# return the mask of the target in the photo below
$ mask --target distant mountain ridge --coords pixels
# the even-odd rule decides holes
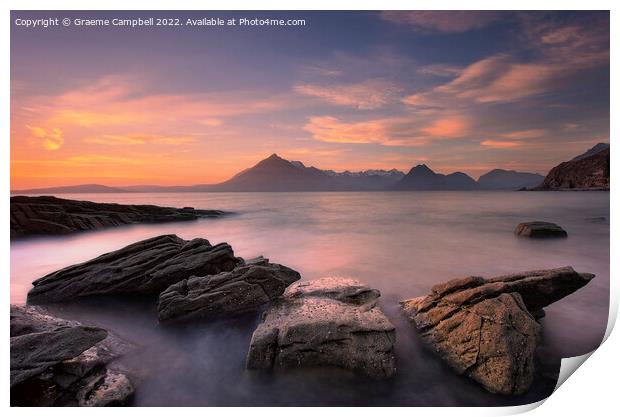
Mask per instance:
[[[388,170],[374,169],[356,172],[346,171],[322,170],[312,166],[308,167],[302,161],[288,161],[275,153],[251,167],[241,171],[228,180],[218,184],[199,184],[188,186],[174,186],[142,185],[118,187],[112,187],[96,184],[21,190],[12,190],[12,194],[42,194],[128,192],[192,192],[289,191],[359,191],[422,190],[458,190],[517,189],[524,186],[532,186],[541,182],[543,177],[537,174],[515,172],[497,169],[481,176],[479,182],[461,171],[447,174],[434,173],[427,165],[416,165],[407,174],[395,169]]]
[[[543,181],[545,177],[539,174],[534,173],[520,172],[512,170],[494,169],[479,177],[478,182],[482,188],[490,190],[510,189],[514,190],[533,187],[538,185]]]
[[[435,173],[427,165],[423,164],[414,167],[395,185],[395,189],[400,191],[411,190],[427,191],[438,190],[474,190],[479,188],[478,183],[472,178],[461,172],[457,172],[447,175]]]

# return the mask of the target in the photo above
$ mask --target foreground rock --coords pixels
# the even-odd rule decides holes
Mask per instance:
[[[519,236],[537,238],[563,238],[567,237],[567,232],[557,224],[548,222],[536,221],[532,222],[527,222],[518,224],[515,230],[515,234]]]
[[[380,292],[355,280],[342,278],[323,278],[317,280],[293,284],[285,292],[282,298],[274,302],[253,334],[247,360],[247,367],[253,369],[289,368],[326,366],[333,366],[349,369],[376,378],[392,377],[396,371],[393,347],[395,340],[395,328],[376,305]]]
[[[11,238],[17,238],[36,235],[54,235],[65,234],[82,231],[96,230],[123,225],[141,223],[153,223],[194,220],[203,217],[218,217],[227,213],[217,210],[198,210],[190,207],[182,208],[161,207],[152,205],[129,205],[70,200],[47,196],[36,197],[20,196],[10,197],[10,214]]]
[[[109,363],[121,354],[124,348],[122,343],[101,328],[85,326],[77,322],[64,320],[47,315],[44,311],[36,307],[11,305],[10,340],[11,359],[10,368],[11,406],[101,406],[124,405],[130,401],[135,390],[126,375],[108,367]]]
[[[209,275],[231,270],[242,261],[235,257],[232,248],[226,243],[211,245],[208,240],[197,238],[187,242],[175,235],[163,235],[134,243],[121,249],[100,256],[84,263],[70,266],[45,276],[33,282],[33,287],[28,294],[28,302],[36,304],[66,301],[85,296],[123,294],[156,295],[171,285],[195,275],[200,276]]]
[[[534,354],[539,338],[540,326],[531,314],[542,315],[542,308],[570,294],[587,284],[595,275],[576,272],[570,267],[533,271],[487,279],[479,277],[469,277],[452,280],[434,287],[430,295],[403,301],[402,308],[415,326],[426,343],[458,373],[466,375],[477,381],[490,392],[505,394],[522,394],[530,388],[534,374]]]
[[[160,321],[179,320],[194,318],[202,318],[209,319],[233,315],[253,310],[266,303],[280,296],[289,285],[301,278],[299,273],[282,265],[269,263],[267,259],[261,257],[240,264],[231,271],[208,276],[194,276],[174,284],[164,291],[159,297],[158,314]]]

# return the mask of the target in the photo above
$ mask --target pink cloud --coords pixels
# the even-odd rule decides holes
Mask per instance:
[[[510,141],[485,140],[479,143],[481,144],[481,145],[489,148],[496,149],[508,149],[518,147],[522,145],[520,142]]]
[[[436,120],[426,127],[422,129],[422,132],[432,137],[439,138],[451,138],[464,136],[467,132],[469,127],[469,123],[465,118],[458,116],[454,117],[447,117]]]
[[[546,135],[547,131],[543,129],[531,129],[527,130],[520,130],[502,134],[501,136],[505,138],[521,140],[526,139],[531,139],[541,137]]]

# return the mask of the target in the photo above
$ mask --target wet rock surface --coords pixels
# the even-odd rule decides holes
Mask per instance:
[[[31,197],[27,196],[15,196],[10,198],[10,217],[11,239],[39,235],[60,235],[83,231],[96,230],[130,224],[145,223],[158,223],[180,221],[190,221],[205,217],[219,217],[228,213],[218,210],[201,210],[190,207],[181,208],[163,207],[151,205],[129,205],[110,203],[97,203],[93,202],[63,199],[50,196]]]
[[[393,347],[395,340],[395,328],[376,304],[380,292],[352,279],[328,277],[312,281],[295,283],[289,287],[281,298],[273,302],[265,313],[262,321],[253,334],[247,358],[247,367],[251,369],[270,369],[331,366],[345,368],[373,378],[391,378],[396,371]]]
[[[68,267],[47,275],[33,282],[33,287],[28,294],[28,302],[35,304],[48,303],[72,300],[79,297],[99,295],[128,294],[156,295],[173,284],[196,275],[209,275],[231,270],[242,261],[234,256],[232,248],[226,243],[211,245],[208,240],[199,238],[188,241],[182,239],[175,235],[163,235],[134,243],[123,248],[100,256],[86,262]]]
[[[183,320],[199,318],[208,319],[222,317],[227,317],[253,310],[266,303],[280,296],[289,285],[301,278],[299,273],[287,267],[277,264],[269,263],[268,259],[260,257],[239,264],[232,271],[206,276],[194,276],[172,285],[160,294],[158,308],[158,316],[160,321]]]
[[[515,234],[522,237],[541,238],[567,238],[567,232],[561,227],[555,223],[539,221],[534,221],[532,222],[519,223],[515,229]]]
[[[433,287],[430,295],[407,300],[401,303],[403,310],[428,346],[433,350],[458,373],[469,376],[490,392],[504,394],[521,394],[526,392],[532,383],[534,375],[534,354],[539,340],[540,328],[533,315],[539,317],[544,315],[542,308],[570,294],[587,284],[595,275],[575,272],[570,266],[556,269],[532,271],[486,279],[479,277],[459,278]]]
[[[11,360],[10,367],[11,405],[24,406],[93,406],[126,405],[131,399],[134,392],[133,386],[125,374],[109,367],[110,363],[127,350],[130,346],[101,328],[83,325],[77,322],[60,319],[49,315],[39,307],[11,305],[11,336],[10,340]]]

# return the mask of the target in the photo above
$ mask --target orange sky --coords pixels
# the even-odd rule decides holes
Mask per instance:
[[[491,169],[500,168],[546,173],[548,169],[601,141],[609,141],[609,25],[607,13],[473,13],[469,16],[426,13],[344,13],[337,28],[328,13],[308,13],[312,26],[303,32],[222,32],[217,40],[198,32],[149,32],[148,36],[119,31],[40,31],[12,27],[11,146],[11,185],[13,189],[92,183],[112,185],[158,184],[179,185],[221,182],[273,153],[327,170],[398,169],[406,171],[422,161],[438,172],[464,171],[476,178]],[[330,43],[325,43],[325,29],[331,29]],[[36,17],[37,12],[22,12]]]

